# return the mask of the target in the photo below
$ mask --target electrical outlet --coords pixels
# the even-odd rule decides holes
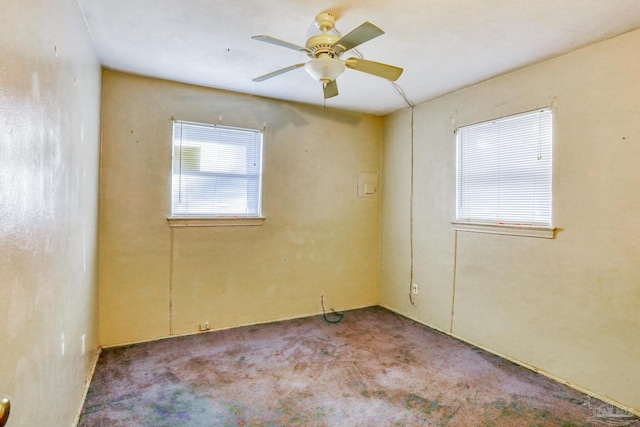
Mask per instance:
[[[210,330],[210,327],[209,322],[205,322],[199,325],[199,330],[202,331],[206,331]]]
[[[414,295],[418,295],[419,293],[419,285],[417,283],[413,283],[411,287],[411,293]]]

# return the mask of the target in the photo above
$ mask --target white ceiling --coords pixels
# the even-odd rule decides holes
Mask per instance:
[[[281,68],[309,60],[303,53],[251,39],[252,35],[267,35],[303,46],[307,38],[318,32],[313,21],[318,12],[329,11],[337,17],[336,29],[344,35],[365,21],[370,21],[385,30],[385,34],[356,48],[365,58],[402,67],[405,71],[396,83],[410,101],[416,104],[492,77],[640,27],[640,0],[268,0],[78,0],[86,17],[100,62],[107,68],[148,76],[256,95],[320,105],[324,103],[321,85],[300,68],[263,82],[252,82],[253,78]],[[326,101],[325,106],[380,115],[404,108],[408,105],[393,84],[381,78],[348,69],[337,80],[340,94]],[[348,51],[343,58],[355,55]]]

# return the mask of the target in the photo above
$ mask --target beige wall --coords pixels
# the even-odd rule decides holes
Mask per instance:
[[[409,270],[410,109],[396,113],[385,119],[383,141],[383,172],[381,291],[381,304],[417,320],[541,370],[574,385],[640,411],[640,189],[640,53],[640,31],[636,31],[518,71],[420,105],[415,108],[415,140],[414,281],[421,285],[417,306],[411,306],[408,300]],[[453,231],[450,223],[455,217],[455,127],[554,104],[554,223],[560,230],[554,240]]]
[[[379,198],[357,198],[356,185],[358,172],[379,172],[381,133],[381,118],[300,105],[107,71],[104,72],[100,247],[100,343],[110,345],[196,332],[201,323],[208,322],[215,329],[315,314],[320,311],[320,295],[324,293],[328,305],[340,310],[370,305],[378,301]],[[172,118],[221,124],[258,129],[266,125],[264,155],[263,212],[267,219],[263,226],[170,228],[166,220],[170,209],[170,186]]]
[[[48,2],[25,0],[4,0],[2,4],[0,36],[0,187],[0,395],[11,397],[12,409],[8,427],[69,426],[74,422],[84,395],[86,381],[97,355],[97,236],[100,92],[100,68],[76,0],[61,0]]]

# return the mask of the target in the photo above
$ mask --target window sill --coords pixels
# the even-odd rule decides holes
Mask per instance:
[[[537,226],[515,225],[462,222],[453,221],[452,223],[454,230],[458,231],[484,233],[518,236],[553,239],[555,235],[556,228]]]
[[[167,218],[170,227],[203,227],[226,226],[263,226],[266,218],[262,217],[205,217],[201,218],[191,217],[170,218]]]

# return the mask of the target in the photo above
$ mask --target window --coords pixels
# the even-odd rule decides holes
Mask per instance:
[[[459,128],[457,132],[457,200],[456,220],[461,223],[473,223],[488,225],[488,229],[497,232],[495,227],[530,228],[551,229],[552,219],[552,113],[550,109],[541,109]],[[465,231],[484,231],[467,229]],[[538,237],[550,237],[546,235]]]
[[[174,121],[173,130],[172,195],[171,218],[259,218],[261,214],[261,182],[263,133],[260,131],[181,121]]]

